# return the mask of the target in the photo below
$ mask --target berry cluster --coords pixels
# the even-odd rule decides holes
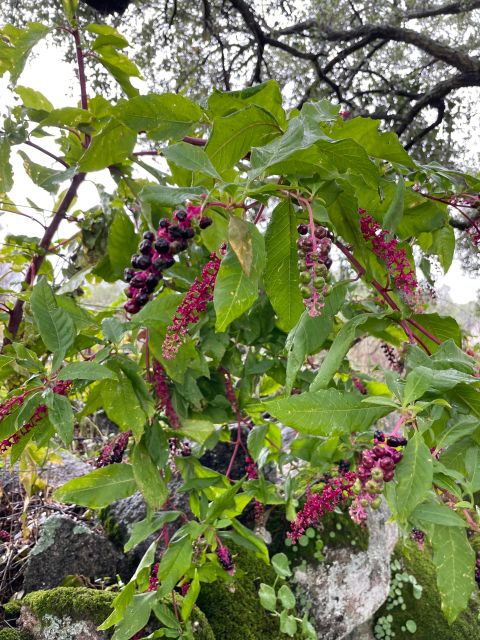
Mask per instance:
[[[403,453],[397,449],[406,445],[408,441],[402,436],[386,436],[382,431],[376,431],[374,437],[374,448],[362,451],[361,461],[357,469],[357,479],[353,487],[353,491],[356,496],[350,508],[350,517],[359,524],[365,520],[367,516],[365,508],[369,506],[375,509],[380,507],[381,501],[380,495],[383,491],[385,483],[393,479],[396,465],[402,460]]]
[[[94,465],[98,468],[110,465],[116,463],[121,463],[123,458],[124,453],[127,447],[131,431],[127,431],[129,432],[121,433],[103,447]]]
[[[317,526],[321,518],[328,512],[334,511],[339,504],[352,496],[352,489],[356,480],[356,474],[348,471],[342,475],[335,477],[325,476],[325,482],[308,490],[306,501],[302,509],[291,524],[291,531],[287,533],[287,537],[291,539],[294,545],[301,538],[307,528]]]
[[[307,224],[301,224],[296,228],[300,236],[297,242],[299,276],[300,282],[299,288],[309,315],[314,317],[319,315],[324,305],[325,296],[329,293],[330,268],[332,264],[330,253],[332,243],[327,229],[319,225],[313,225],[313,230]]]
[[[404,367],[402,360],[398,356],[396,350],[390,345],[384,342],[381,344],[381,348],[391,368],[395,371],[400,373],[403,371]]]
[[[5,530],[4,529],[0,529],[0,542],[10,542],[11,538],[10,534]]]
[[[156,590],[159,584],[159,580],[157,575],[158,573],[159,563],[157,563],[153,565],[151,573],[149,577],[149,585],[148,590],[149,592],[153,591],[157,591]]]
[[[417,528],[413,528],[410,535],[411,539],[415,542],[418,548],[422,551],[424,547],[425,539],[425,533]]]
[[[143,239],[138,247],[139,253],[132,256],[131,267],[125,270],[124,279],[129,285],[124,292],[129,299],[124,306],[127,313],[136,314],[149,300],[163,276],[163,271],[174,265],[175,261],[174,256],[188,248],[188,241],[195,236],[195,227],[204,229],[211,225],[212,221],[209,217],[201,216],[201,206],[188,205],[185,210],[178,210],[173,213],[173,221],[166,218],[161,219],[156,233],[148,231],[143,234]]]
[[[232,576],[234,575],[236,570],[231,553],[228,548],[219,544],[216,550],[216,554],[219,562],[222,567]]]

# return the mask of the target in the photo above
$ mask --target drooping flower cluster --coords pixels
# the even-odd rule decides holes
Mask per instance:
[[[214,288],[221,261],[216,253],[212,253],[209,260],[202,270],[200,278],[196,278],[183,300],[177,309],[173,318],[172,323],[167,330],[167,334],[162,346],[162,351],[164,359],[173,359],[177,353],[188,333],[189,326],[197,323],[200,319],[200,314],[206,310],[208,304],[213,298]]]
[[[116,463],[121,463],[123,458],[124,453],[127,447],[131,431],[120,434],[113,439],[103,447],[94,465],[98,468],[110,465]]]
[[[367,516],[366,507],[378,508],[381,503],[380,495],[383,491],[385,483],[391,481],[394,477],[395,466],[402,460],[403,454],[399,449],[407,444],[407,440],[401,436],[386,436],[383,432],[377,431],[374,438],[374,447],[362,452],[360,464],[357,469],[357,478],[352,490],[356,494],[349,511],[352,520],[358,524],[364,522]]]
[[[291,524],[291,530],[286,534],[295,544],[304,533],[307,528],[318,526],[321,519],[327,512],[331,512],[341,503],[352,497],[352,488],[356,479],[356,474],[348,471],[341,476],[327,478],[325,482],[320,485],[319,490],[309,489],[306,501],[302,509]]]
[[[396,350],[390,345],[386,343],[382,343],[381,348],[392,370],[396,371],[400,373],[403,371],[404,367],[402,360],[398,356]]]
[[[157,591],[156,590],[159,584],[159,580],[157,575],[158,573],[159,563],[157,563],[153,565],[151,573],[149,579],[149,585],[148,590],[149,592],[153,591]]]
[[[351,380],[353,384],[359,392],[363,395],[367,395],[367,389],[359,378],[355,376],[351,376]]]
[[[19,442],[24,437],[40,422],[45,418],[48,412],[46,405],[42,404],[36,407],[31,418],[17,431],[5,439],[0,441],[0,455],[4,454],[13,446]],[[66,395],[72,384],[72,381],[57,381],[53,387],[53,392],[59,395]],[[9,405],[7,409],[8,413],[4,413],[4,417],[13,410],[16,405],[22,405],[29,392],[16,397],[22,399],[13,403],[9,400],[4,406]]]
[[[0,529],[0,542],[10,542],[11,538],[10,534],[5,530],[4,529]]]
[[[332,243],[326,228],[320,225],[314,225],[312,230],[307,224],[301,224],[296,228],[301,237],[297,240],[298,264],[300,285],[299,283],[300,292],[309,315],[312,317],[319,316],[324,305],[324,300],[330,289],[328,282],[330,278],[330,269],[332,261],[329,255]]]
[[[170,391],[167,384],[167,377],[164,369],[160,363],[155,359],[153,362],[153,377],[156,395],[159,402],[159,407],[163,412],[167,418],[171,426],[176,429],[179,429],[181,425],[179,418],[174,408],[171,400]]]
[[[188,241],[195,236],[195,227],[206,229],[213,222],[208,216],[201,216],[201,206],[188,205],[185,210],[178,210],[173,213],[173,221],[166,218],[161,219],[156,233],[152,231],[145,232],[138,248],[139,252],[132,257],[131,267],[125,270],[124,279],[129,285],[125,291],[126,296],[130,299],[123,306],[128,313],[135,314],[150,300],[152,294],[163,277],[163,271],[176,264],[174,256],[188,248]]]
[[[230,550],[226,547],[220,544],[216,547],[216,554],[219,562],[222,567],[232,576],[235,574],[236,570],[235,566]]]
[[[389,274],[393,281],[396,288],[405,294],[412,294],[417,287],[417,283],[415,273],[408,260],[405,249],[398,247],[398,241],[392,237],[389,238],[389,232],[385,230],[370,216],[366,214],[365,210],[360,209],[360,226],[362,234],[365,240],[370,242],[374,253],[378,257],[386,264]]]

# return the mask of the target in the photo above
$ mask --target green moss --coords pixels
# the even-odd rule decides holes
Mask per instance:
[[[397,549],[395,556],[400,562],[406,572],[414,577],[422,589],[422,595],[418,600],[414,596],[414,591],[411,584],[405,583],[402,593],[405,609],[398,607],[388,610],[385,605],[379,612],[377,620],[383,616],[392,616],[391,631],[395,632],[395,640],[470,640],[480,640],[480,629],[478,623],[478,618],[480,611],[478,598],[472,600],[469,609],[461,614],[457,620],[450,626],[446,620],[441,610],[440,596],[436,584],[435,568],[428,555],[427,551],[421,552],[417,549],[408,548],[406,555],[402,555],[401,550]],[[417,628],[414,634],[404,629],[408,620],[413,620]]]
[[[0,640],[32,640],[32,636],[26,632],[11,628],[4,628],[0,630]]]
[[[205,614],[213,630],[215,640],[280,640],[289,638],[284,634],[280,633],[278,617],[271,615],[261,606],[258,596],[258,589],[261,582],[273,585],[276,575],[272,568],[259,559],[252,553],[231,546],[232,552],[237,554],[235,559],[238,573],[240,577],[233,582],[234,589],[219,581],[211,584],[203,584],[197,604]]]
[[[12,600],[3,605],[4,615],[5,619],[10,621],[18,618],[20,614],[21,606],[21,600]]]
[[[90,620],[98,626],[111,614],[111,604],[115,596],[112,592],[102,591],[88,588],[58,587],[50,590],[32,592],[26,596],[22,602],[27,605],[37,617],[41,619],[48,614],[60,617],[68,616],[73,620]]]
[[[103,528],[106,534],[111,541],[115,544],[123,548],[124,541],[122,535],[121,528],[119,524],[114,517],[108,515],[108,509],[105,509],[100,512],[100,518],[102,522]]]

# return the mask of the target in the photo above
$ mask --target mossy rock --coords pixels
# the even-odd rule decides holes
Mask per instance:
[[[258,595],[259,584],[263,582],[273,586],[276,576],[273,569],[250,552],[230,545],[232,552],[236,554],[235,561],[239,577],[230,585],[219,581],[208,584],[203,584],[197,604],[205,614],[213,630],[215,640],[287,640],[288,636],[280,632],[279,625],[279,619],[266,611],[260,603]]]
[[[403,587],[402,594],[406,608],[402,611],[399,606],[387,611],[385,604],[380,610],[376,619],[388,615],[392,616],[391,631],[395,633],[394,640],[430,640],[434,638],[440,640],[480,640],[480,629],[478,623],[478,618],[480,614],[480,605],[478,595],[471,599],[469,608],[450,626],[441,609],[440,595],[436,583],[436,575],[435,568],[426,550],[422,552],[416,548],[407,548],[404,554],[399,547],[395,553],[395,558],[399,560],[407,573],[415,577],[416,581],[422,588],[422,595],[418,600],[414,597],[412,585],[408,583]],[[405,624],[410,620],[416,624],[416,630],[413,634],[407,630]]]
[[[68,615],[73,621],[86,620],[92,621],[97,627],[111,614],[111,605],[115,595],[111,592],[92,589],[84,587],[58,587],[53,589],[33,592],[27,595],[22,601],[39,619],[43,619],[46,615],[52,615],[61,618]]]
[[[10,622],[15,620],[19,617],[21,609],[21,604],[22,604],[20,600],[11,600],[3,605],[3,611],[5,620]]]
[[[26,632],[12,628],[4,628],[0,630],[0,640],[32,640],[32,636]]]

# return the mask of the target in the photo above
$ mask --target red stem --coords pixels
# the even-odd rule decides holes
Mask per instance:
[[[57,162],[61,164],[66,168],[70,168],[70,165],[61,158],[33,142],[32,142],[28,140],[23,143],[39,151],[53,159]]]

